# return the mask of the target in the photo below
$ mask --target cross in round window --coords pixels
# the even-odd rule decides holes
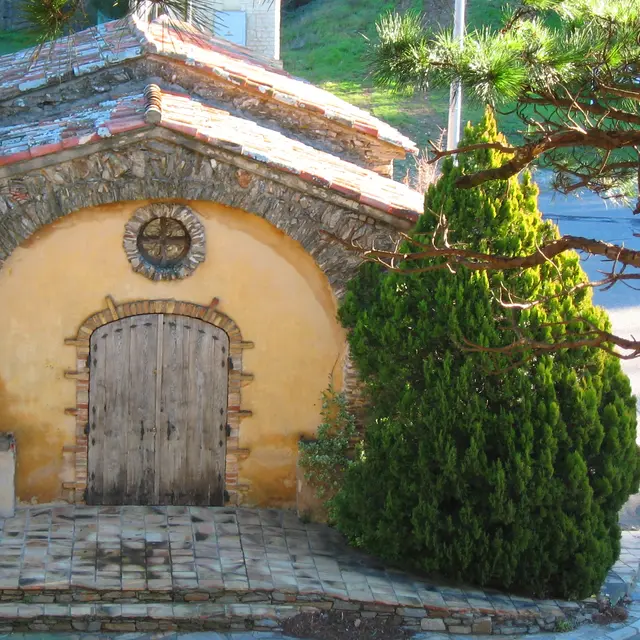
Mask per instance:
[[[134,271],[154,281],[182,279],[189,276],[205,259],[206,250],[205,229],[195,212],[188,206],[172,203],[155,203],[139,208],[126,224],[123,240],[123,247]]]
[[[189,251],[191,244],[191,238],[183,223],[173,218],[165,217],[156,217],[148,221],[140,230],[137,242],[140,253],[148,262],[159,268],[170,268],[181,262]]]

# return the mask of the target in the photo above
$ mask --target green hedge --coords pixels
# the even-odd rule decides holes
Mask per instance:
[[[518,367],[518,358],[465,353],[460,347],[464,339],[487,346],[506,345],[517,337],[509,328],[510,317],[536,339],[557,339],[568,328],[543,326],[559,320],[582,317],[607,325],[606,313],[592,304],[589,287],[567,297],[562,291],[586,279],[575,253],[567,253],[551,264],[521,272],[473,272],[463,268],[407,274],[386,272],[366,264],[351,285],[339,315],[348,329],[351,351],[373,401],[362,457],[351,465],[332,507],[337,525],[353,543],[398,564],[464,581],[543,596],[586,597],[596,592],[619,553],[618,511],[640,482],[640,466],[636,444],[636,408],[630,385],[617,359],[596,348],[565,350],[541,356],[525,352]],[[459,168],[446,161],[440,181],[427,192],[425,213],[417,225],[416,234],[432,234],[439,214],[447,215],[453,240],[474,248],[515,255],[532,252],[539,242],[558,236],[556,226],[543,221],[537,207],[537,189],[529,177],[492,182],[472,190],[459,190],[453,184],[460,173],[496,166],[504,159],[495,151],[483,151],[461,160]],[[495,300],[505,288],[524,299],[558,296],[546,304],[522,311],[507,311]],[[494,118],[489,113],[477,128],[466,130],[466,143],[498,139]],[[498,375],[488,372],[495,368],[508,371]],[[405,265],[420,268],[434,262]]]

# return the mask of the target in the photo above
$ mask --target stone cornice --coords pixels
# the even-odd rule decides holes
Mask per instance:
[[[355,273],[362,259],[330,240],[325,232],[342,238],[351,237],[366,246],[374,244],[381,248],[392,248],[399,239],[398,228],[411,226],[409,222],[387,216],[368,207],[308,183],[293,175],[281,174],[249,159],[190,140],[164,130],[161,135],[138,132],[127,144],[108,147],[83,148],[83,154],[60,157],[66,153],[35,159],[28,172],[0,179],[0,264],[27,238],[38,229],[60,217],[83,208],[130,201],[155,201],[193,203],[200,201],[215,202],[262,217],[299,243],[314,259],[326,276],[337,297],[341,297],[348,281]]]
[[[291,188],[368,217],[403,231],[411,229],[413,221],[385,213],[369,205],[351,199],[302,179],[295,175],[281,172],[271,169],[256,161],[225,150],[207,145],[176,132],[150,125],[113,137],[105,138],[100,141],[71,148],[5,166],[0,166],[0,195],[2,181],[17,178],[44,169],[56,166],[68,161],[91,156],[102,151],[112,151],[117,152],[128,147],[133,147],[146,139],[163,140],[179,146],[185,147],[211,158],[225,162],[256,175],[263,177]],[[0,214],[3,207],[0,203]]]

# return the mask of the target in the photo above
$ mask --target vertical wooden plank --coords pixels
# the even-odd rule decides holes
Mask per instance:
[[[207,325],[206,329],[209,347],[206,361],[203,365],[206,381],[204,385],[206,391],[201,394],[204,401],[202,409],[204,419],[203,438],[202,467],[203,471],[200,482],[204,490],[203,504],[209,505],[214,504],[219,505],[223,504],[222,495],[224,479],[220,474],[219,463],[220,450],[224,448],[226,437],[226,421],[225,416],[227,400],[225,396],[223,405],[219,406],[215,396],[219,377],[226,379],[226,365],[223,369],[223,359],[226,364],[226,358],[222,356],[220,341],[226,339],[226,334],[212,325]]]
[[[90,349],[90,369],[89,406],[88,464],[87,475],[87,495],[86,499],[88,504],[98,504],[103,492],[103,473],[102,462],[104,439],[104,419],[106,407],[107,336],[109,329],[109,325],[96,330],[91,336]]]
[[[183,472],[182,452],[186,435],[183,431],[186,411],[186,400],[183,394],[183,379],[186,375],[184,368],[183,316],[165,315],[163,329],[163,348],[161,398],[158,420],[158,432],[156,441],[159,479],[158,484],[159,504],[174,504],[179,490],[179,479]]]
[[[174,479],[176,498],[174,503],[182,505],[192,504],[192,499],[190,494],[192,479],[199,469],[189,469],[189,461],[193,459],[193,454],[195,435],[195,425],[197,421],[198,406],[194,401],[196,384],[195,383],[198,373],[195,335],[197,331],[194,326],[198,320],[188,317],[181,317],[183,349],[182,356],[182,396],[184,400],[184,409],[179,418],[181,441],[180,450],[175,453],[181,457],[181,474]]]
[[[226,333],[217,327],[212,327],[215,349],[213,356],[213,377],[212,384],[213,388],[210,397],[210,409],[212,416],[212,433],[210,453],[212,462],[210,472],[211,484],[209,500],[209,505],[218,506],[224,505],[224,496],[226,465],[226,431],[228,400],[228,377],[229,339]]]
[[[163,374],[163,354],[164,332],[164,315],[160,313],[157,318],[156,353],[156,365],[154,370],[155,380],[155,398],[154,421],[154,468],[155,472],[154,475],[153,496],[154,504],[160,504],[160,497],[159,486],[160,480],[159,473],[161,453],[158,446],[158,438],[163,437],[157,433],[162,424],[161,415],[161,407],[162,403],[161,394]]]
[[[216,448],[217,444],[224,436],[224,432],[219,432],[213,406],[213,386],[215,362],[215,353],[217,337],[215,333],[216,328],[203,322],[198,329],[201,341],[199,365],[201,373],[198,383],[199,418],[200,444],[200,466],[201,472],[198,477],[194,479],[194,492],[199,505],[209,505],[211,500],[211,491],[216,483],[213,473],[215,461],[211,450]]]
[[[180,504],[201,504],[203,497],[198,495],[206,472],[202,467],[202,459],[201,455],[203,423],[203,407],[206,401],[203,396],[211,391],[205,386],[205,377],[207,377],[206,362],[205,334],[200,321],[189,317],[185,322],[185,344],[188,344],[188,350],[185,350],[185,370],[187,379],[186,390],[188,401],[187,420],[184,426],[187,434],[184,456],[186,461],[185,472],[182,479],[183,487]]]
[[[155,313],[125,318],[130,338],[127,383],[128,392],[126,408],[127,413],[126,426],[123,430],[123,438],[126,442],[126,448],[122,463],[126,470],[126,493],[123,504],[157,504],[154,488],[155,478],[156,398],[158,322],[158,317]]]
[[[110,324],[107,334],[106,409],[104,417],[103,472],[102,504],[118,504],[123,502],[126,494],[126,468],[122,463],[127,454],[125,433],[127,429],[128,417],[127,413],[130,388],[129,381],[129,342],[130,334],[128,322]]]

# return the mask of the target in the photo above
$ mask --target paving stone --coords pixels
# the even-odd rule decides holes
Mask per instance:
[[[129,625],[135,618],[137,631],[171,630],[170,619],[196,625],[223,620],[225,615],[250,616],[261,628],[280,615],[289,616],[300,610],[336,609],[368,616],[397,614],[413,627],[423,624],[422,631],[443,632],[448,617],[450,633],[515,633],[551,625],[566,612],[572,619],[587,620],[582,604],[534,600],[475,589],[458,589],[431,584],[397,571],[380,569],[379,563],[349,549],[335,532],[325,526],[301,524],[293,515],[273,510],[239,510],[195,508],[97,507],[68,506],[62,509],[45,507],[19,509],[16,516],[0,525],[0,555],[3,564],[14,565],[0,574],[0,619],[6,620],[19,615],[37,625],[42,611],[53,620],[69,614],[88,617],[92,611],[105,623]],[[628,580],[640,556],[640,537],[622,537],[623,552],[611,580]],[[495,611],[515,616],[513,624],[496,628],[489,613]],[[625,640],[633,635],[624,628],[610,630],[613,640]],[[14,599],[23,597],[23,591],[16,589],[21,582],[34,599],[15,605]],[[75,585],[89,589],[73,593],[69,589]],[[280,614],[269,602],[282,603]],[[57,520],[63,515],[76,526]],[[623,547],[628,538],[635,547]],[[138,626],[144,622],[152,626],[147,629]]]
[[[420,622],[421,629],[425,631],[435,631],[433,632],[442,631],[446,631],[446,625],[442,619],[434,618],[423,618]]]
[[[105,623],[103,628],[109,631],[127,632],[136,631],[136,627],[135,623],[119,622],[121,623]]]
[[[491,618],[487,616],[488,617],[479,618],[474,621],[472,625],[472,632],[475,634],[492,634],[492,627],[493,627]]]
[[[396,609],[396,613],[404,617],[413,618],[421,618],[426,617],[427,613],[424,609],[410,608],[405,608],[401,607]]]
[[[610,631],[606,633],[606,637],[612,640],[626,640],[638,634],[637,629],[632,626],[627,626],[614,631]]]

